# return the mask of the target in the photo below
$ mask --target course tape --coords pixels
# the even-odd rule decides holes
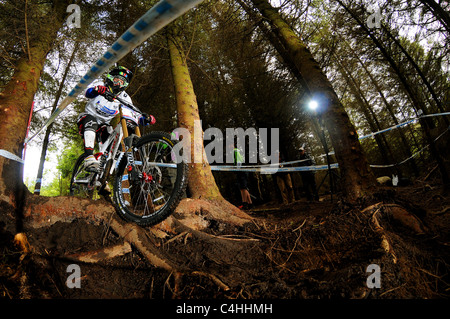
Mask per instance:
[[[1,149],[0,150],[0,156],[4,157],[5,158],[19,162],[19,163],[24,164],[24,160],[16,155],[8,151]]]
[[[230,166],[214,165],[210,165],[211,171],[232,171],[255,172],[270,174],[280,172],[305,171],[328,170],[328,165],[303,166],[297,167],[279,167],[279,165],[284,165],[289,162],[285,162],[287,163],[274,164],[269,167],[267,165],[259,166]],[[147,163],[160,167],[171,168],[176,168],[176,164],[168,163],[163,163],[151,162]],[[336,163],[334,164],[330,164],[330,169],[338,168],[338,164]]]
[[[370,167],[377,168],[388,168],[398,166],[403,164],[419,155],[421,153],[431,145],[428,144],[408,158],[400,162],[395,164],[383,165],[370,165]],[[446,133],[450,130],[450,127],[448,127],[447,130],[446,130],[435,139],[434,142],[438,140],[440,138]]]
[[[303,166],[295,167],[278,167],[278,165],[284,165],[287,163],[282,163],[269,167],[249,167],[245,166],[235,167],[230,167],[210,165],[212,171],[233,171],[254,172],[258,172],[264,174],[271,174],[281,172],[309,171],[313,171],[326,170],[328,169],[328,165]],[[330,168],[333,169],[338,168],[338,163],[333,163],[335,164],[330,164]]]
[[[360,140],[371,137],[372,138],[376,135],[401,127],[409,124],[417,120],[417,118],[415,118],[410,120],[409,120],[399,124],[382,130],[375,132],[359,137],[359,141]]]
[[[279,172],[313,171],[326,170],[328,169],[328,165],[301,166],[299,167],[284,167],[282,166],[302,162],[309,159],[299,160],[275,164],[271,164],[250,166],[246,166],[216,165],[210,165],[212,171],[233,171],[256,172],[264,174],[271,174]],[[375,168],[389,168],[401,165],[416,157],[430,146],[428,144],[408,158],[396,164],[380,165],[371,164],[370,167]],[[399,127],[411,123],[417,119],[413,119],[399,124],[393,127]],[[434,143],[450,130],[450,125],[444,132],[434,139]],[[428,117],[446,115],[450,115],[450,112],[448,113],[433,114],[420,117]],[[335,169],[339,167],[337,163],[330,164],[330,169]],[[165,164],[165,167],[175,167],[175,164],[171,164],[174,166],[168,166],[169,164]],[[390,129],[379,131],[384,132]],[[334,154],[332,151],[328,154]],[[319,156],[325,156],[325,153]],[[369,137],[372,135],[368,135],[365,137]]]
[[[290,165],[302,162],[308,161],[311,159],[301,159],[303,160],[298,160],[280,163],[274,164],[270,164],[254,165],[245,165],[246,168],[273,168],[275,164],[277,166],[281,165]],[[224,170],[229,168],[230,169],[236,169],[236,166],[234,165],[221,165],[217,167],[219,167]],[[212,164],[211,167],[213,166]]]
[[[421,118],[433,117],[440,116],[446,116],[450,115],[450,112],[445,112],[443,113],[431,114],[425,115],[421,115],[406,121],[393,126],[379,131],[375,132],[359,137],[359,141],[360,140],[371,137],[373,138],[375,135],[383,133],[409,124],[420,119]]]
[[[25,144],[30,141],[53,122],[70,103],[96,79],[104,73],[113,65],[130,52],[158,31],[183,14],[204,0],[162,0],[149,10],[124,33],[90,69],[82,78],[55,110],[44,125],[32,136],[26,139]]]

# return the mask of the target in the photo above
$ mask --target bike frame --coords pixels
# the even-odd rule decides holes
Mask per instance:
[[[113,174],[118,162],[122,157],[126,153],[131,149],[131,144],[127,147],[124,142],[124,141],[129,135],[127,124],[122,111],[122,104],[128,107],[134,111],[142,115],[142,112],[134,106],[117,97],[114,97],[121,103],[119,106],[119,111],[120,121],[104,143],[99,143],[99,151],[96,155],[97,158],[101,156],[99,171],[97,174],[93,174],[94,180],[91,180],[89,184],[96,186],[98,180],[105,181],[108,176]],[[141,137],[139,126],[135,126],[135,134],[137,137]],[[106,164],[112,160],[112,164],[109,172],[105,172]],[[122,147],[123,151],[118,152],[120,144]]]
[[[118,150],[123,140],[124,135],[122,126],[118,124],[114,130],[110,135],[106,141],[101,146],[99,142],[99,152],[100,156],[106,155],[105,161],[101,163],[100,168],[99,177],[102,178],[106,173],[113,174],[116,162],[120,155],[116,156]],[[113,161],[110,172],[109,173],[103,171],[105,164],[112,159]]]

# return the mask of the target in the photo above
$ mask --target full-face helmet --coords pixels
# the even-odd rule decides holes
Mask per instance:
[[[122,66],[117,66],[119,67],[114,67],[105,77],[106,86],[114,93],[112,94],[117,94],[123,91],[124,91],[131,81],[133,74],[130,70]]]

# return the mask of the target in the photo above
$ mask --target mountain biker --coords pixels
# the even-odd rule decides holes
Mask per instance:
[[[132,101],[128,94],[124,91],[131,81],[133,74],[130,70],[122,66],[116,66],[109,73],[105,75],[105,81],[99,85],[86,89],[85,96],[90,99],[85,106],[85,112],[80,114],[77,120],[80,135],[83,137],[85,154],[87,155],[84,162],[84,168],[88,171],[98,171],[99,163],[93,153],[95,144],[96,135],[101,134],[102,140],[106,140],[104,131],[99,132],[104,124],[109,125],[111,121],[119,112],[120,103],[109,96],[104,96],[109,92],[115,97],[119,97],[132,105]],[[151,115],[144,113],[137,119],[140,124],[155,124],[155,118]],[[110,131],[105,134],[109,135]]]

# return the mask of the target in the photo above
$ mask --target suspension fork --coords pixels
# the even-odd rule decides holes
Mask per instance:
[[[127,156],[128,164],[127,170],[131,173],[131,180],[138,180],[139,178],[139,174],[136,170],[134,163],[134,157],[132,151],[132,141],[128,142],[130,143],[125,143],[125,138],[126,140],[129,136],[128,127],[127,128],[126,120],[123,116],[122,107],[120,107],[119,110],[121,126],[122,126],[123,136],[121,143],[125,153],[124,155]],[[140,130],[138,126],[136,126],[135,130],[135,134],[136,136],[141,137]],[[130,145],[125,145],[128,144]]]
[[[129,136],[128,128],[126,124],[126,120],[123,116],[122,107],[120,107],[119,110],[120,117],[120,121],[122,128],[123,133],[122,146],[123,146],[125,151],[129,151],[125,148],[125,144],[123,142],[123,140]],[[135,131],[135,135],[139,137],[141,137],[139,126],[136,126]]]

